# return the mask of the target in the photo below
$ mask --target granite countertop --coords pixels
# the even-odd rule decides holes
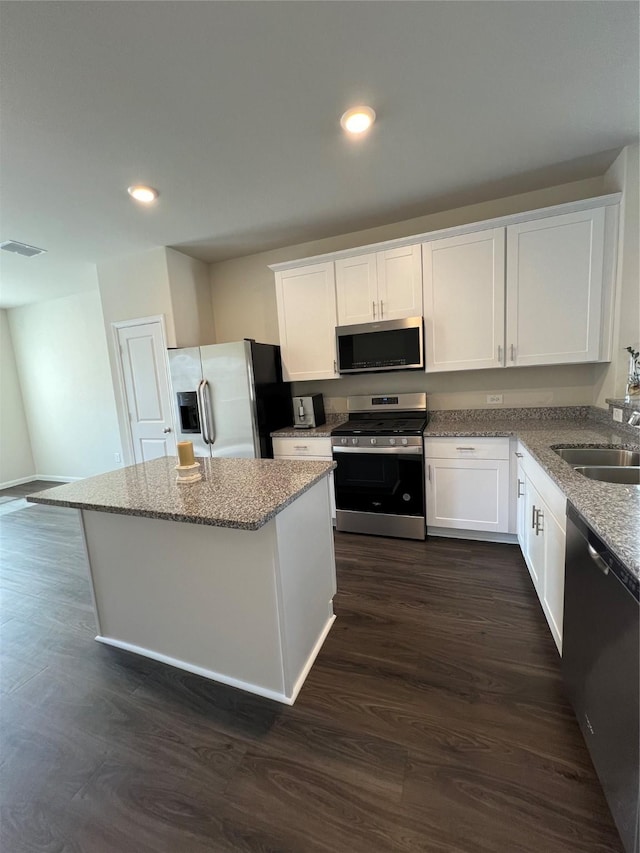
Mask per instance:
[[[271,437],[278,437],[309,438],[330,437],[333,429],[348,420],[348,415],[330,413],[327,417],[327,423],[314,428],[306,429],[295,429],[293,426],[285,427],[271,433]]]
[[[603,445],[639,449],[638,438],[626,429],[585,417],[561,418],[554,420],[528,417],[521,412],[519,418],[511,417],[507,419],[479,417],[475,419],[472,411],[462,418],[460,412],[448,418],[446,413],[442,412],[431,420],[424,432],[425,437],[517,437],[593,529],[636,577],[640,576],[640,488],[591,480],[578,473],[552,449],[563,446]]]
[[[194,483],[176,484],[176,457],[165,457],[53,488],[28,496],[27,501],[37,503],[246,530],[258,530],[278,513],[331,471],[335,463],[321,461],[219,458],[198,460],[202,467],[203,479]]]

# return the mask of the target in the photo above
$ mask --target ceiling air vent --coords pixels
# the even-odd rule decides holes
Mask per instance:
[[[33,257],[46,252],[46,250],[16,241],[11,240],[0,243],[0,249],[26,257]]]

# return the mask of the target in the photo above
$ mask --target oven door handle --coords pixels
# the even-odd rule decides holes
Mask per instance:
[[[406,447],[336,447],[332,448],[333,454],[340,454],[345,453],[354,454],[368,454],[406,455],[423,456],[423,450],[421,446],[410,446]]]

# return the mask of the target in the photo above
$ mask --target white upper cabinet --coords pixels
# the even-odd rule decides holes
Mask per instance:
[[[505,228],[496,228],[433,241],[423,244],[423,266],[426,370],[432,372],[500,367],[504,365],[504,262]]]
[[[389,320],[423,316],[421,252],[419,243],[383,251],[377,253],[378,295],[380,306],[380,319]]]
[[[284,270],[276,272],[276,293],[281,351],[284,380],[290,381],[337,378],[335,330],[336,324],[336,302],[334,268],[333,261],[319,264]]]
[[[422,316],[422,282],[420,246],[415,244],[349,258],[336,260],[336,285],[338,308],[338,325],[348,325],[417,316]]]
[[[336,378],[335,327],[420,316],[425,320],[425,370],[431,372],[606,361],[611,357],[619,195],[615,194],[497,218],[372,246],[275,265],[278,313],[285,378],[291,380]]]
[[[335,261],[337,305],[338,303],[338,325],[347,325],[371,322],[379,317],[376,254],[367,254],[360,256]]]
[[[507,226],[507,323],[506,346],[507,366],[553,364],[598,361],[600,354],[602,306],[605,209],[600,207]]]

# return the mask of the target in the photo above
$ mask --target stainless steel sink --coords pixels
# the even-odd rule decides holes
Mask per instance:
[[[606,466],[598,465],[596,466],[574,466],[575,471],[590,479],[610,483],[628,485],[640,487],[640,466]]]
[[[640,466],[640,452],[614,448],[577,447],[579,448],[559,448],[554,450],[558,455],[574,467],[579,466]]]

